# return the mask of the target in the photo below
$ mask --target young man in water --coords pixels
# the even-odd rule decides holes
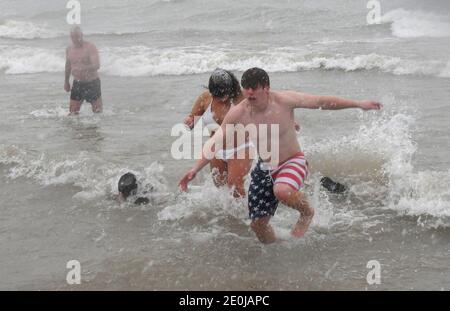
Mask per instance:
[[[302,237],[308,229],[314,215],[314,210],[309,204],[305,196],[300,190],[308,173],[308,164],[300,147],[294,127],[294,109],[301,108],[335,110],[349,108],[359,108],[364,110],[381,109],[382,104],[371,101],[357,101],[331,96],[321,96],[291,91],[274,91],[270,89],[269,75],[261,68],[250,68],[243,74],[241,82],[244,91],[245,99],[238,105],[230,109],[223,122],[220,130],[205,145],[201,159],[183,176],[179,183],[182,190],[186,191],[188,184],[203,167],[208,163],[207,154],[209,150],[214,151],[215,146],[222,144],[227,136],[227,125],[236,125],[240,124],[244,127],[250,124],[255,124],[257,129],[256,138],[259,144],[256,144],[260,159],[251,174],[251,182],[248,194],[248,204],[251,227],[260,241],[264,243],[271,243],[276,241],[276,236],[269,222],[276,210],[279,201],[300,212],[300,216],[291,233],[295,237]],[[273,136],[265,131],[274,127],[278,129],[278,136],[271,140],[266,138]],[[264,143],[270,152],[270,156],[263,157],[264,150],[259,150]],[[265,129],[259,125],[269,125]]]
[[[82,104],[84,100],[92,104],[92,112],[97,113],[102,112],[101,84],[98,73],[100,66],[99,56],[96,46],[92,43],[83,40],[83,34],[80,27],[76,26],[70,32],[73,45],[68,47],[66,51],[65,80],[64,88],[66,92],[71,91],[70,98],[70,115],[74,115],[79,113]],[[70,84],[70,75],[74,77],[72,88]]]

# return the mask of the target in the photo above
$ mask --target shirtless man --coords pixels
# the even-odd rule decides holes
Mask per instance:
[[[89,42],[83,40],[83,35],[80,27],[76,26],[70,32],[73,45],[68,47],[66,51],[65,80],[64,90],[67,92],[71,91],[70,98],[70,115],[75,115],[79,113],[81,105],[84,100],[91,103],[93,112],[98,113],[102,111],[101,85],[99,77],[97,72],[100,67],[99,57],[97,49],[95,45]],[[72,89],[70,83],[70,77],[71,73],[74,79]]]
[[[250,68],[243,74],[241,82],[245,98],[241,104],[231,108],[223,121],[221,128],[204,146],[202,157],[180,180],[179,185],[183,191],[187,190],[188,184],[195,176],[208,162],[208,150],[214,150],[214,145],[220,145],[222,139],[226,139],[227,131],[227,125],[235,125],[240,124],[245,127],[250,124],[255,124],[258,130],[257,135],[258,142],[262,142],[259,136],[266,136],[268,133],[261,133],[259,125],[278,126],[278,141],[266,141],[269,150],[271,145],[278,145],[277,165],[273,164],[273,149],[269,158],[260,159],[251,174],[252,178],[248,195],[249,215],[252,221],[250,226],[260,241],[264,243],[271,243],[276,241],[275,233],[269,223],[270,219],[275,213],[279,201],[300,212],[300,216],[291,233],[295,237],[302,237],[308,229],[314,215],[314,210],[309,204],[304,194],[298,190],[304,185],[304,180],[308,174],[308,164],[300,147],[294,127],[294,109],[298,108],[335,110],[349,108],[359,108],[364,110],[381,109],[382,104],[371,101],[357,101],[331,96],[321,96],[291,91],[271,91],[269,77],[263,69],[257,68]],[[256,143],[258,152],[262,156],[260,146]]]

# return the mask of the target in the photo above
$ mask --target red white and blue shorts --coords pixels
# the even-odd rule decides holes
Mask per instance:
[[[295,191],[299,191],[304,186],[304,181],[308,175],[308,163],[303,153],[301,151],[275,168],[270,168],[260,159],[251,173],[251,181],[248,193],[248,198],[249,216],[252,220],[267,216],[273,216],[277,208],[279,201],[274,194],[273,189],[274,185],[279,184],[285,184],[289,186]]]

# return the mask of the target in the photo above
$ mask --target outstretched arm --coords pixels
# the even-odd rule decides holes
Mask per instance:
[[[279,95],[286,104],[293,108],[321,109],[330,110],[336,110],[350,108],[360,108],[364,110],[371,110],[373,109],[378,110],[383,106],[379,103],[374,101],[357,101],[343,98],[335,96],[327,96],[315,95],[304,93],[297,92],[293,91],[287,91],[283,92],[280,92]]]

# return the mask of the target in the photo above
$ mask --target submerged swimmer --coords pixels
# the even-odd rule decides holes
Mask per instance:
[[[135,175],[131,173],[127,173],[123,175],[122,175],[118,183],[118,189],[119,193],[118,200],[121,202],[127,201],[130,198],[134,198],[136,195],[138,187],[137,180]],[[144,204],[148,204],[150,201],[148,198],[144,197],[137,197],[134,202],[134,204],[140,205]]]

